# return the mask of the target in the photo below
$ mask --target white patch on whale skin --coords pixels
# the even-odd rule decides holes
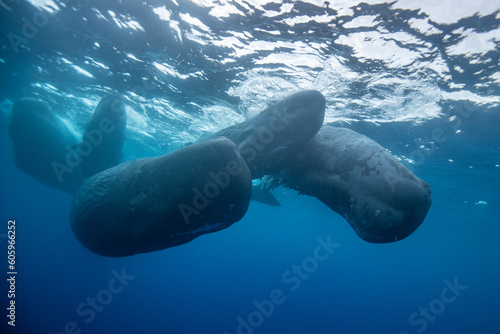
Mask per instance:
[[[201,227],[197,229],[186,232],[176,234],[172,236],[169,237],[171,238],[175,238],[179,236],[183,236],[193,234],[204,234],[209,232],[207,231],[215,230],[221,226],[226,225],[228,224],[221,223],[217,223],[215,224],[206,224]]]

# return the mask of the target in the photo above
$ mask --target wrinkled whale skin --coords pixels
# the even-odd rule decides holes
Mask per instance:
[[[201,137],[198,142],[221,136],[228,138],[236,144],[251,171],[253,180],[268,174],[276,173],[279,169],[280,160],[296,148],[312,138],[322,126],[324,118],[326,101],[324,96],[319,91],[311,90],[305,90],[288,96],[277,103],[270,106],[255,116],[242,123],[232,126],[210,135]]]
[[[343,216],[362,239],[374,243],[392,242],[406,238],[418,228],[426,216],[432,201],[430,186],[407,169],[388,151],[369,138],[346,128],[323,126],[316,136],[286,159],[278,176],[281,183],[302,193],[316,197],[333,210]]]
[[[44,102],[33,98],[23,98],[14,104],[12,111],[9,129],[9,133],[14,149],[14,160],[18,168],[25,173],[45,185],[71,194],[75,193],[84,180],[83,175],[79,167],[67,169],[71,171],[60,176],[54,166],[67,166],[68,151],[77,144],[78,140],[60,118],[56,116]]]
[[[121,100],[117,97],[109,94],[101,99],[85,129],[82,140],[92,143],[90,140],[94,140],[91,146],[91,150],[89,155],[83,157],[81,164],[82,171],[85,177],[94,175],[104,170],[115,166],[122,162],[123,156],[123,147],[126,136],[126,125],[127,119],[125,106]]]
[[[221,230],[240,220],[247,211],[251,194],[251,176],[249,170],[234,144],[225,138],[220,138],[189,146],[158,158],[145,158],[126,162],[97,174],[85,181],[73,200],[70,217],[72,230],[79,241],[87,248],[97,254],[113,257],[126,256],[155,251],[187,243],[200,235]],[[224,179],[215,175],[230,174],[229,182]],[[208,190],[204,187],[209,187],[210,195],[206,195]],[[187,206],[195,211],[186,211]]]

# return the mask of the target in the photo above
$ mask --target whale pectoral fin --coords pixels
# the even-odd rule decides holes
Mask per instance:
[[[271,192],[271,187],[266,186],[266,182],[263,181],[257,185],[254,185],[252,188],[251,200],[258,201],[258,202],[272,206],[281,206],[281,204],[274,196]]]

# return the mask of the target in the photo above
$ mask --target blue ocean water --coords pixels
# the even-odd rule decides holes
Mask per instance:
[[[31,0],[27,1],[0,1],[2,46],[0,51],[1,157],[0,246],[2,250],[2,333],[269,333],[500,333],[500,288],[500,193],[500,5],[492,1],[327,1],[216,0],[112,1]],[[93,254],[79,244],[68,225],[71,196],[42,185],[16,168],[7,131],[12,103],[26,95],[41,98],[80,135],[99,99],[107,92],[122,94],[127,104],[128,128],[124,159],[162,155],[175,150],[203,135],[245,120],[286,95],[302,89],[318,89],[327,99],[325,123],[348,127],[379,142],[432,187],[433,203],[424,223],[408,238],[391,244],[370,244],[360,239],[344,219],[317,200],[283,188],[272,190],[283,206],[274,208],[254,201],[243,219],[225,230],[200,237],[187,244],[157,252],[122,258],[107,258]],[[16,221],[15,327],[8,325],[8,285],[7,228],[9,219]]]

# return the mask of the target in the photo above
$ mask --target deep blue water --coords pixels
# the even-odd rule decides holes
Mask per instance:
[[[398,2],[368,1],[286,1],[282,3],[266,1],[30,1],[0,1],[2,46],[0,55],[1,157],[0,246],[2,250],[2,333],[239,333],[486,333],[500,333],[500,193],[500,22],[499,5],[491,1]],[[225,230],[200,237],[187,244],[161,251],[124,258],[108,258],[92,254],[78,243],[69,226],[70,195],[44,186],[15,168],[7,130],[12,103],[25,96],[41,97],[80,134],[103,92],[116,92],[125,96],[129,121],[125,153],[126,160],[168,153],[199,137],[255,115],[268,104],[300,89],[319,89],[327,99],[326,123],[348,127],[378,141],[432,187],[433,203],[424,223],[408,238],[391,244],[370,244],[360,239],[343,219],[319,201],[280,187],[273,191],[283,207],[270,207],[253,201],[243,219]],[[7,221],[16,220],[16,327],[7,326]],[[329,240],[335,245],[324,261],[312,261],[316,248]],[[294,266],[305,266],[309,272],[294,272]],[[28,20],[36,29],[24,26]]]

